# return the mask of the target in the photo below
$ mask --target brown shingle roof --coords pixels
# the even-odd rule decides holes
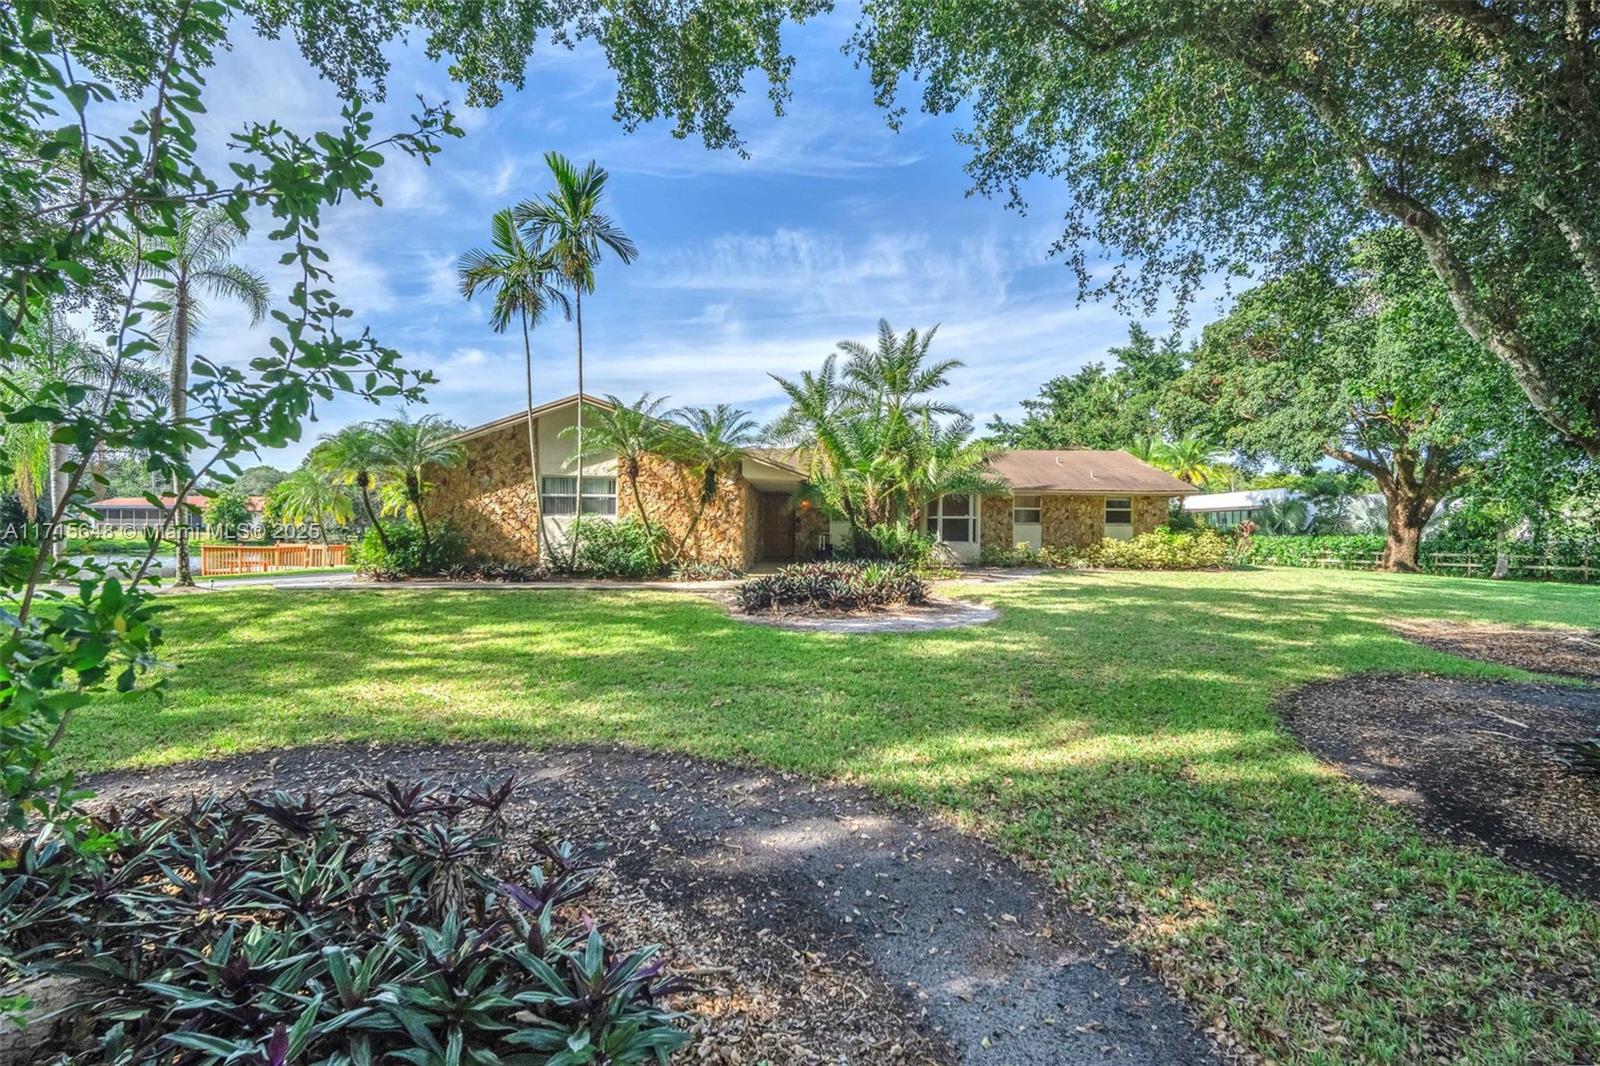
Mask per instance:
[[[1123,493],[1128,494],[1174,496],[1193,494],[1198,491],[1195,487],[1122,451],[1076,450],[1020,450],[1004,452],[991,462],[990,469],[1016,491],[1091,494]]]

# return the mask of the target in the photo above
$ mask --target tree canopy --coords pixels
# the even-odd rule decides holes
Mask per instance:
[[[1420,532],[1441,498],[1468,479],[1509,430],[1503,396],[1514,387],[1507,369],[1487,356],[1454,322],[1442,285],[1428,272],[1414,243],[1403,233],[1390,229],[1363,239],[1348,271],[1302,270],[1245,293],[1229,316],[1207,327],[1170,404],[1196,425],[1250,457],[1268,457],[1297,468],[1329,457],[1375,479],[1389,504],[1390,564],[1413,567]]]
[[[994,4],[988,0],[868,0],[854,40],[885,107],[897,107],[904,83],[915,77],[924,110],[939,114],[970,106],[970,171],[979,190],[1022,201],[1030,180],[1053,179],[1070,197],[1058,246],[1076,268],[1081,291],[1147,307],[1171,290],[1190,298],[1213,273],[1264,268],[1271,274],[1337,262],[1351,238],[1379,226],[1404,226],[1444,288],[1450,312],[1465,333],[1504,364],[1542,418],[1600,459],[1600,198],[1600,10],[1589,4],[1411,3],[1306,3],[1299,0],[1087,0],[1072,4]],[[1108,274],[1091,269],[1106,247],[1123,258]]]
[[[1077,448],[1126,449],[1140,441],[1159,437],[1167,426],[1157,407],[1165,390],[1184,370],[1184,354],[1180,339],[1175,334],[1159,341],[1136,323],[1131,327],[1128,343],[1108,350],[1113,363],[1091,362],[1073,374],[1058,376],[1045,383],[1037,397],[1021,402],[1026,415],[1015,424],[996,416],[987,429],[1010,447],[1033,449]]]

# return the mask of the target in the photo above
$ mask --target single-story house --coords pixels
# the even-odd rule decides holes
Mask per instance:
[[[165,511],[144,498],[132,496],[107,498],[89,503],[87,508],[95,514],[94,525],[97,531],[138,530],[163,527],[167,519]],[[204,511],[212,500],[199,494],[191,494],[186,498],[185,523],[192,531],[204,528]],[[265,497],[259,495],[247,497],[247,505],[253,520],[258,520],[263,512]],[[168,495],[162,497],[165,506],[170,507],[174,496]]]
[[[535,408],[534,457],[530,464],[526,412],[520,411],[459,433],[467,457],[460,467],[428,471],[430,515],[449,520],[462,533],[472,554],[483,558],[535,560],[541,544],[562,543],[574,516],[627,517],[638,508],[613,456],[586,460],[582,485],[578,481],[574,434],[578,397],[571,396]],[[996,458],[991,469],[1012,491],[1004,495],[946,496],[928,506],[926,528],[962,560],[975,561],[983,548],[1090,546],[1106,536],[1128,538],[1164,524],[1171,499],[1197,492],[1192,486],[1121,451],[1009,451]],[[752,448],[735,472],[721,479],[717,495],[691,537],[689,556],[747,569],[757,563],[814,558],[842,540],[848,529],[794,496],[807,477],[804,465],[789,450]],[[641,469],[639,494],[650,517],[677,538],[687,532],[697,485],[688,470],[667,460],[652,457]],[[605,402],[589,397],[591,407]]]
[[[1255,514],[1265,503],[1280,504],[1292,497],[1288,488],[1268,488],[1264,489],[1194,494],[1182,500],[1184,509],[1198,520],[1219,529],[1230,529],[1246,521],[1253,521]]]

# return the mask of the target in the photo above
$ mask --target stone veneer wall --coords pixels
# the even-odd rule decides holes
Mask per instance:
[[[1042,518],[1041,541],[1044,546],[1086,548],[1098,543],[1104,536],[1104,518],[1105,496],[1046,496],[1042,500]],[[1150,532],[1166,523],[1169,504],[1168,498],[1161,496],[1133,496],[1132,501],[1132,528],[1134,535]]]
[[[425,476],[431,487],[425,503],[430,521],[447,520],[462,533],[472,557],[484,559],[536,561],[538,556],[538,496],[531,474],[526,425],[521,423],[467,443],[465,464],[450,470],[430,469]]]
[[[1013,520],[1013,496],[1008,494],[982,497],[980,505],[981,512],[980,531],[981,548],[1008,551],[1015,547]]]
[[[795,537],[796,541],[796,561],[808,561],[816,558],[818,537],[830,532],[830,520],[824,512],[814,505],[799,507],[796,512],[797,518]]]
[[[683,556],[687,559],[726,563],[747,569],[753,560],[758,518],[754,488],[735,470],[719,476],[717,494],[708,505]],[[687,468],[658,457],[646,457],[641,466],[638,491],[651,520],[666,530],[674,545],[686,534],[697,507],[699,482]],[[619,470],[618,519],[637,513],[633,493]]]
[[[1137,496],[1132,499],[1133,533],[1137,535],[1153,531],[1167,522],[1169,510],[1169,498],[1156,496]]]

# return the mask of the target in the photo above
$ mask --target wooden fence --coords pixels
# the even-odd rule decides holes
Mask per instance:
[[[342,566],[346,564],[348,544],[324,544],[307,542],[269,545],[205,544],[201,546],[200,576],[231,574],[266,573],[275,571]]]
[[[1600,561],[1587,556],[1563,561],[1554,554],[1507,553],[1507,572],[1509,576],[1540,577],[1550,580],[1587,583],[1600,576]],[[1494,574],[1496,561],[1493,557],[1467,552],[1434,552],[1425,550],[1418,554],[1421,570],[1436,573],[1451,573],[1467,576],[1488,576]],[[1381,552],[1349,554],[1326,552],[1308,558],[1307,564],[1320,568],[1355,569],[1376,569],[1380,564]]]

